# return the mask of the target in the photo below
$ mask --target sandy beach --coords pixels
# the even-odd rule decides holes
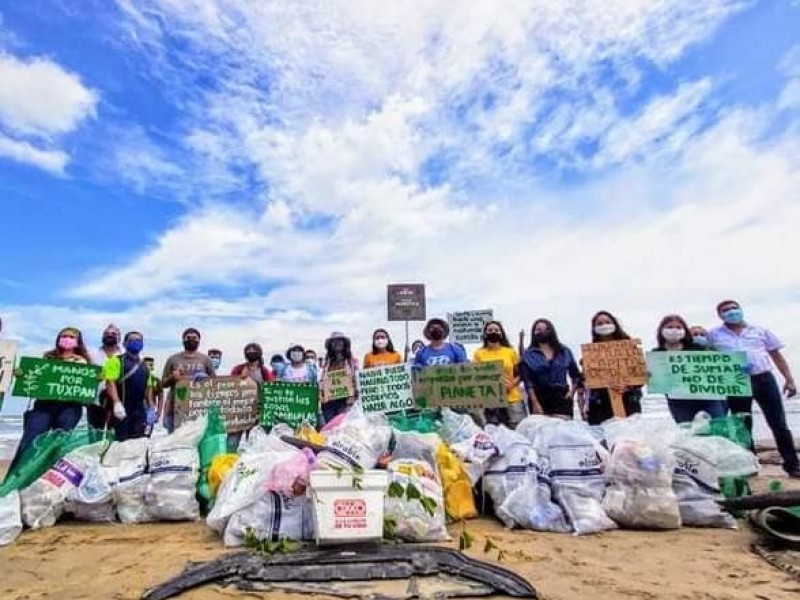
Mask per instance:
[[[497,557],[483,552],[486,540],[491,540],[509,555],[502,563],[528,578],[546,600],[572,600],[583,596],[601,600],[628,598],[656,600],[793,600],[800,597],[800,583],[764,562],[748,550],[754,535],[746,525],[735,531],[686,528],[671,532],[618,531],[587,537],[506,530],[493,519],[471,520],[466,527],[476,540],[469,554],[487,561]],[[202,522],[168,524],[164,523],[132,526],[62,523],[50,529],[24,532],[14,544],[0,550],[3,576],[0,581],[0,596],[5,600],[72,599],[135,600],[144,590],[179,572],[187,561],[208,560],[226,552],[219,537]],[[182,598],[197,600],[261,596],[210,586],[185,594]],[[780,477],[777,467],[767,466],[755,486],[762,489],[770,479]],[[800,482],[784,482],[786,487],[800,489]],[[459,525],[450,529],[456,539],[461,531]],[[281,593],[271,593],[270,598],[290,597]]]

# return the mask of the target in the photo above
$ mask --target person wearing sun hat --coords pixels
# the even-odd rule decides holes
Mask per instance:
[[[432,318],[427,322],[423,331],[423,335],[430,343],[416,353],[412,368],[417,371],[433,366],[464,363],[469,362],[462,346],[446,341],[450,331],[449,324],[442,318]]]
[[[343,332],[332,332],[325,343],[326,354],[325,365],[319,374],[320,388],[320,400],[323,423],[327,423],[339,415],[347,411],[357,398],[358,361],[352,355],[351,341]]]

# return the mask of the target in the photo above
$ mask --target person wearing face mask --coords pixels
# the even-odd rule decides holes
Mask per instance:
[[[313,349],[307,349],[305,352],[305,360],[310,363],[312,363],[316,366],[321,366],[318,361],[317,354]]]
[[[169,434],[174,430],[175,386],[182,381],[191,382],[203,377],[213,377],[217,375],[209,357],[198,350],[201,339],[200,332],[194,328],[187,328],[182,335],[182,339],[184,350],[169,357],[165,363],[162,378],[162,388],[169,390],[162,421]]]
[[[264,365],[263,351],[260,345],[256,343],[250,343],[245,346],[244,350],[245,362],[234,367],[231,372],[231,376],[249,378],[259,384],[276,380],[276,375]]]
[[[423,370],[428,367],[464,363],[468,362],[466,354],[461,346],[446,341],[449,334],[449,324],[441,318],[433,318],[428,321],[423,331],[424,337],[429,340],[429,345],[425,346],[416,353],[412,367],[416,371]]]
[[[102,367],[101,384],[97,403],[87,406],[87,421],[90,426],[101,429],[107,426],[112,416],[112,403],[106,387],[105,369],[110,360],[116,357],[121,351],[120,345],[121,335],[120,329],[115,324],[109,324],[102,333],[102,344],[99,350],[98,359],[94,362]]]
[[[425,347],[425,343],[421,340],[415,340],[411,346],[411,350],[410,354],[406,358],[406,362],[413,363],[417,354]]]
[[[661,321],[656,332],[658,346],[652,351],[695,351],[708,350],[695,343],[686,321],[680,315],[667,315]],[[725,416],[728,410],[727,402],[723,400],[704,400],[673,398],[667,394],[668,407],[676,423],[691,422],[699,412],[704,412],[713,418]]]
[[[781,391],[772,370],[773,363],[784,379],[783,393],[790,398],[798,393],[789,365],[781,353],[784,344],[768,329],[746,322],[741,305],[735,300],[725,300],[717,305],[717,314],[724,324],[709,331],[709,341],[719,352],[742,351],[747,354],[747,369],[752,385],[752,398],[727,398],[732,413],[747,414],[745,419],[752,432],[752,399],[757,402],[772,433],[783,462],[783,468],[791,478],[800,478],[800,465],[792,433],[787,424]]]
[[[270,367],[275,376],[277,380],[281,379],[286,368],[286,362],[283,356],[279,354],[274,354],[270,359]]]
[[[333,332],[325,342],[326,355],[325,364],[319,375],[320,387],[320,398],[323,422],[327,423],[339,415],[347,411],[357,398],[358,363],[352,354],[350,339],[344,334],[340,332]],[[334,396],[337,392],[332,385],[335,374],[337,380],[344,379],[347,383],[347,389],[351,392],[346,396]]]
[[[208,350],[207,354],[215,371],[219,373],[223,354],[221,350],[214,348]]]
[[[318,384],[318,369],[315,357],[310,360],[307,359],[307,353],[301,345],[294,345],[287,350],[286,355],[288,361],[279,380],[290,383]]]
[[[108,360],[103,372],[108,392],[112,403],[115,420],[114,425],[116,441],[122,441],[144,437],[147,428],[155,423],[156,410],[152,390],[149,384],[150,372],[141,358],[144,342],[142,334],[138,332],[127,332],[124,338],[125,352]]]
[[[583,405],[585,393],[584,378],[570,349],[561,343],[553,323],[546,319],[538,319],[533,324],[531,330],[531,343],[524,353],[520,369],[532,412],[571,420],[574,414],[573,397],[577,397],[579,405]]]
[[[59,430],[70,431],[77,426],[82,417],[83,407],[81,403],[64,401],[42,400],[37,399],[29,409],[23,414],[23,434],[18,446],[13,460],[9,468],[12,469],[37,436],[51,430]],[[66,327],[59,332],[56,338],[55,347],[43,355],[44,359],[52,361],[61,361],[82,364],[92,364],[92,360],[86,347],[80,330],[73,327]]]
[[[599,389],[591,389],[586,396],[582,408],[582,415],[590,425],[599,425],[614,417],[609,391],[606,387]],[[623,329],[616,317],[607,311],[600,311],[593,316],[591,321],[592,335],[592,343],[597,343],[632,339]],[[642,395],[641,386],[623,386],[615,390],[622,394],[624,408],[627,416],[641,412],[641,399]]]
[[[710,343],[707,330],[704,327],[695,325],[695,326],[690,327],[690,332],[694,345],[704,350],[714,350]]]
[[[389,334],[385,329],[376,329],[373,334],[372,351],[364,356],[363,367],[367,368],[390,365],[399,364],[403,362],[401,355],[395,351],[393,343]]]
[[[527,415],[520,388],[519,389],[520,380],[518,371],[519,357],[517,352],[511,345],[502,324],[498,321],[489,321],[484,324],[482,336],[483,345],[474,352],[473,362],[480,363],[502,361],[507,395],[508,408],[488,408],[484,410],[484,420],[490,424],[501,424],[514,429]]]

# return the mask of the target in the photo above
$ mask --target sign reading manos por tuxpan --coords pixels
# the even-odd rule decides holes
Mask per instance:
[[[419,408],[447,407],[453,409],[478,409],[507,407],[506,385],[503,370],[503,363],[499,361],[482,363],[464,363],[429,367],[417,373],[413,382],[415,405]]]
[[[261,407],[260,422],[262,426],[269,428],[280,422],[295,428],[305,423],[316,425],[319,408],[319,389],[316,385],[299,383],[279,382],[270,382],[261,385]]]
[[[730,396],[739,396],[746,397],[752,395],[751,379],[743,368],[747,362],[746,352],[689,351],[647,352],[647,362],[649,374],[648,389],[650,393],[662,393],[676,399],[724,399]]]
[[[359,395],[364,412],[378,412],[387,413],[414,408],[414,401],[410,368],[406,363],[365,369],[359,372]]]
[[[236,432],[250,429],[258,423],[260,402],[257,383],[252,380],[239,377],[206,378],[195,382],[182,382],[176,387],[175,406],[175,422],[176,426],[204,415],[213,403],[218,406],[228,432]]]
[[[13,395],[44,400],[56,400],[92,404],[96,398],[99,381],[100,367],[91,365],[30,357],[21,357],[17,373],[14,379]]]
[[[450,326],[450,337],[453,342],[457,342],[463,344],[476,344],[482,342],[483,329],[486,322],[493,320],[493,310],[488,309],[484,310],[477,310],[457,312],[448,314],[448,319]]]

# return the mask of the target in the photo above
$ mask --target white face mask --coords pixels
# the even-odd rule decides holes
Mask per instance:
[[[304,352],[295,351],[290,353],[290,359],[294,362],[296,363],[303,362],[304,358]]]
[[[594,327],[594,332],[598,335],[603,336],[607,336],[612,334],[616,332],[616,326],[612,323],[598,325]]]
[[[681,341],[685,337],[686,333],[685,329],[681,328],[664,328],[661,332],[665,340],[672,343]]]
[[[375,338],[374,343],[375,347],[379,349],[385,349],[388,345],[388,340],[385,338]]]

